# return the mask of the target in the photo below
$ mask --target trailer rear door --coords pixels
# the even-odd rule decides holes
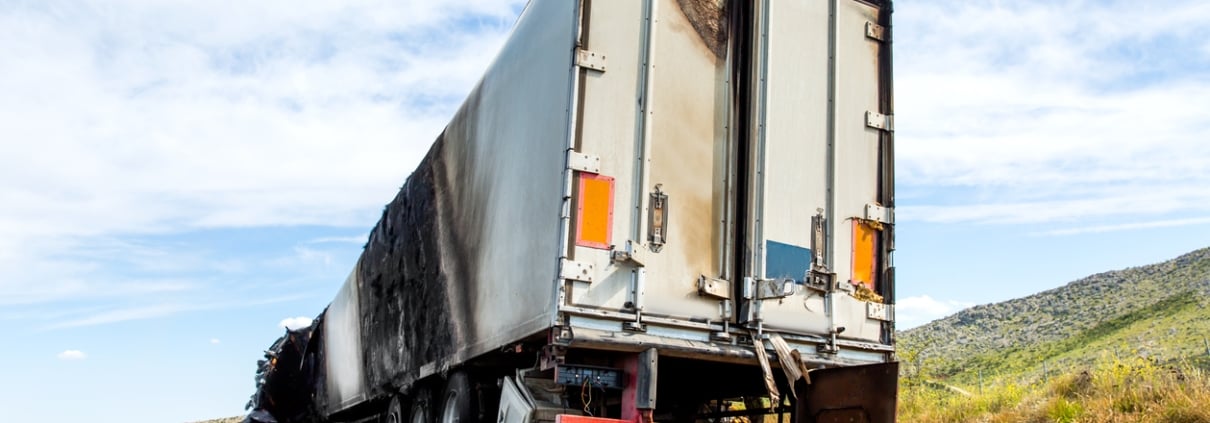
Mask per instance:
[[[891,227],[890,139],[889,98],[882,65],[886,31],[880,24],[880,9],[874,4],[853,0],[828,1],[761,1],[759,60],[758,126],[753,214],[759,216],[752,237],[756,248],[752,273],[765,278],[792,279],[800,286],[792,297],[782,301],[765,301],[758,310],[765,326],[795,332],[828,333],[833,326],[846,328],[839,336],[879,342],[885,333],[881,322],[889,317],[888,308],[856,299],[870,295],[850,295],[859,285],[883,296],[890,292],[888,233]],[[832,273],[842,289],[833,297],[835,319],[819,318],[827,313],[824,291],[811,289],[806,277],[815,261]],[[811,220],[818,215],[825,221],[818,241]]]
[[[575,172],[571,261],[591,267],[593,276],[569,282],[567,304],[603,310],[718,322],[722,320],[719,299],[700,296],[696,286],[701,275],[719,276],[723,270],[727,231],[726,212],[729,163],[729,110],[727,44],[723,1],[704,1],[652,0],[644,1],[586,1],[580,57],[602,57],[596,67],[582,69],[576,152],[589,156],[599,167]],[[595,206],[610,204],[610,214],[594,212]],[[608,228],[608,237],[598,236],[600,228]],[[598,223],[607,215],[607,224]]]
[[[756,324],[791,333],[826,335],[839,325],[847,328],[840,336],[878,342],[888,334],[889,308],[869,305],[842,289],[829,300],[809,283],[810,270],[834,274],[840,288],[861,284],[874,292],[889,293],[889,282],[884,276],[889,260],[889,132],[878,127],[889,111],[877,5],[854,0],[804,0],[735,2],[729,7],[725,0],[650,0],[642,1],[586,1],[577,56],[580,64],[575,144],[568,161],[574,172],[572,217],[562,309],[597,317],[673,322],[717,330],[723,322]],[[758,280],[790,279],[792,291],[785,299],[759,301],[752,299]],[[811,221],[823,219],[818,242]]]

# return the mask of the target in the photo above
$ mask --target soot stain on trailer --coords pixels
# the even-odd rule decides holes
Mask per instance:
[[[479,265],[488,232],[488,217],[491,189],[490,181],[481,180],[482,166],[492,166],[488,148],[469,141],[481,137],[469,116],[478,113],[481,86],[475,89],[393,200],[386,207],[358,263],[364,357],[368,386],[374,395],[406,388],[419,378],[421,367],[432,363],[437,371],[445,371],[457,358],[460,348],[476,341],[477,281],[481,280]]]
[[[409,178],[394,200],[386,206],[381,219],[371,235],[358,267],[362,283],[361,291],[363,348],[368,387],[376,394],[404,386],[417,378],[420,367],[428,363],[438,363],[451,357],[458,345],[455,323],[458,318],[451,310],[451,278],[443,270],[458,266],[442,262],[449,256],[441,252],[441,230],[450,227],[443,224],[448,211],[441,208],[441,197],[450,191],[440,176],[442,169],[441,157],[445,144],[443,135],[437,139],[429,153]]]
[[[487,168],[494,165],[491,155],[484,151],[491,147],[492,134],[480,134],[474,124],[479,121],[480,103],[488,82],[484,81],[473,90],[442,136],[445,145],[438,161],[434,164],[438,181],[445,182],[438,191],[438,209],[441,213],[439,233],[442,237],[439,245],[444,246],[442,263],[453,288],[448,297],[450,310],[457,319],[451,330],[461,345],[467,345],[477,333],[476,307],[477,289],[485,278],[479,273],[484,252],[483,246],[492,245],[488,238],[492,185],[485,175],[495,174]]]
[[[708,49],[719,59],[725,58],[728,38],[725,5],[729,1],[723,0],[676,0],[680,9]]]

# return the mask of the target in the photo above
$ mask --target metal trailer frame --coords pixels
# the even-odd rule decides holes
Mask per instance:
[[[376,225],[354,270],[318,323],[312,343],[324,370],[316,385],[316,407],[325,417],[348,415],[468,363],[527,345],[541,346],[541,368],[561,366],[570,351],[608,351],[750,365],[761,363],[768,382],[771,368],[846,368],[894,361],[894,203],[890,1],[843,0],[753,1],[745,37],[732,36],[705,21],[717,0],[530,0],[498,56]],[[602,175],[609,180],[609,217],[605,241],[577,242],[582,178]],[[857,224],[872,237],[869,280],[858,280],[855,262]],[[770,274],[783,258],[775,248],[806,256],[786,274]],[[856,299],[860,286],[872,287],[885,301]],[[689,239],[698,230],[713,235]]]

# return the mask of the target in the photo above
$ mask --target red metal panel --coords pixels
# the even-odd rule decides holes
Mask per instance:
[[[558,423],[632,423],[625,420],[606,418],[564,414],[556,415],[555,422]]]

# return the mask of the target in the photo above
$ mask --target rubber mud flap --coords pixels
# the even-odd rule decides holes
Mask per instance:
[[[898,362],[824,369],[811,371],[809,375],[810,385],[800,381],[797,388],[800,396],[797,406],[797,423],[892,423],[896,421]]]

